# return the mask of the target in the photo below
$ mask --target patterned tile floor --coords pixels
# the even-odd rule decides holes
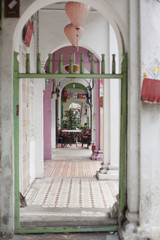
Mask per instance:
[[[112,206],[116,200],[116,195],[118,192],[118,186],[116,181],[99,181],[94,178],[46,178],[40,179],[35,180],[26,196],[26,200],[28,205],[39,205],[43,207],[76,208],[108,208]]]
[[[105,217],[110,207],[112,207],[116,200],[116,196],[118,193],[118,181],[100,181],[96,179],[95,175],[101,166],[101,162],[93,161],[90,158],[91,154],[91,150],[85,149],[77,149],[73,150],[69,149],[58,149],[53,151],[53,159],[45,161],[44,178],[35,180],[26,195],[27,208],[21,210],[21,217],[24,218],[33,216],[32,218],[41,216],[63,217],[96,217]]]
[[[89,178],[89,177],[93,178],[98,170],[101,166],[101,162],[91,162],[91,160],[82,161],[78,161],[78,158],[77,161],[63,160],[56,160],[58,161],[50,160],[46,160],[45,163],[44,173],[44,177],[74,177]]]
[[[101,162],[99,161],[93,161],[90,159],[92,151],[84,148],[76,148],[73,150],[69,149],[71,148],[64,149],[57,149],[52,152],[52,160],[47,160],[45,161],[44,172],[44,177],[79,177],[83,178],[90,177],[94,177],[96,173],[101,166]]]

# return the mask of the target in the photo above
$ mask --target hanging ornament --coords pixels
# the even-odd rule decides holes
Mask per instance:
[[[73,65],[73,73],[75,73],[79,70],[79,66],[77,65]],[[66,64],[65,69],[68,73],[70,69],[69,70],[69,65],[67,65]]]
[[[82,34],[83,30],[83,28],[81,27],[74,27],[72,23],[67,25],[66,25],[64,29],[64,31],[68,39],[71,43],[73,47],[74,47],[78,46],[78,42]]]
[[[65,6],[65,8],[67,15],[71,21],[74,26],[76,27],[80,27],[84,21],[88,14],[90,10],[90,6],[86,4],[78,2],[67,2]]]

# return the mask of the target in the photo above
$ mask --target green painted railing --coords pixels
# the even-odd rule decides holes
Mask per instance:
[[[95,75],[95,58],[94,54],[91,54],[90,69],[90,73],[88,74],[84,73],[84,54],[80,54],[80,64],[79,62],[80,68],[80,73],[74,73],[73,70],[73,54],[70,54],[69,59],[69,73],[65,74],[63,72],[63,55],[59,53],[59,58],[58,63],[59,61],[58,68],[58,73],[52,73],[52,69],[53,69],[52,65],[53,63],[52,58],[52,54],[49,54],[48,56],[46,73],[41,73],[41,68],[40,53],[38,53],[37,56],[37,72],[35,73],[30,73],[30,55],[26,53],[26,69],[25,73],[20,73],[18,74],[18,78],[54,78],[52,77],[59,78],[98,78],[112,78],[110,79],[117,78],[123,78],[123,74],[122,73],[118,74],[115,74],[115,54],[112,55],[112,73],[105,73],[105,54],[102,54],[102,58],[100,63],[101,65],[101,73],[97,74],[97,72]]]
[[[42,73],[38,74],[34,73],[19,73],[18,76],[18,78],[36,78],[34,79],[39,78],[44,78],[48,79],[57,78],[82,78],[82,79],[86,78],[88,79],[95,78],[112,79],[123,78],[123,74],[76,74],[72,73],[64,74],[54,73],[56,74],[52,73]]]

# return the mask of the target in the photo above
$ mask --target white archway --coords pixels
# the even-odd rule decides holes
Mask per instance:
[[[72,82],[69,80],[71,79],[65,79],[63,80],[59,81],[58,80],[57,85],[61,86],[59,87],[60,93],[59,92],[60,96],[58,99],[59,103],[58,105],[59,105],[58,113],[59,111],[59,126],[61,123],[61,99],[62,91],[66,85],[67,86],[70,82],[71,83],[75,84],[73,83],[78,83],[82,85],[83,85],[86,89],[88,85],[89,86],[90,83],[89,80],[85,79],[73,79]]]
[[[119,55],[120,55],[125,51],[127,50],[128,46],[127,36],[127,32],[121,20],[121,19],[113,8],[107,3],[102,0],[97,1],[95,0],[83,0],[79,1],[75,0],[78,2],[83,2],[88,4],[94,8],[99,11],[99,13],[103,15],[106,20],[111,24],[115,32],[118,44],[119,51]],[[26,6],[26,9],[19,20],[15,28],[15,30],[13,36],[13,49],[14,51],[18,51],[18,45],[19,47],[18,40],[19,38],[23,28],[28,19],[36,12],[41,8],[45,7],[45,6],[58,2],[62,2],[59,0],[47,0],[45,1],[41,0],[39,1],[37,0],[33,3],[29,3],[31,2],[27,1],[28,5],[28,9]],[[63,1],[67,2],[67,0]]]

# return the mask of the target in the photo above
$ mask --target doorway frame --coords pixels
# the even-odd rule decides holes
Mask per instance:
[[[67,74],[40,73],[40,67],[38,68],[37,73],[28,73],[28,70],[26,68],[26,73],[19,73],[19,63],[17,59],[18,53],[14,51],[14,75],[13,73],[14,81],[13,87],[14,95],[13,93],[14,99],[14,171],[15,177],[14,181],[15,191],[15,225],[15,233],[47,233],[82,232],[90,232],[117,231],[121,225],[125,211],[126,207],[126,197],[127,193],[126,182],[126,176],[127,148],[127,105],[127,82],[128,78],[127,73],[128,68],[127,59],[127,53],[123,53],[123,58],[121,70],[121,74],[96,74],[92,73],[88,74],[75,74],[71,73]],[[120,157],[119,180],[119,197],[118,220],[118,225],[102,227],[88,227],[84,228],[76,227],[68,228],[64,227],[46,227],[28,228],[24,228],[20,227],[20,216],[19,193],[19,79],[24,78],[35,78],[40,79],[45,78],[49,79],[60,78],[93,78],[100,79],[98,78],[109,79],[121,79],[121,111],[120,144]]]

